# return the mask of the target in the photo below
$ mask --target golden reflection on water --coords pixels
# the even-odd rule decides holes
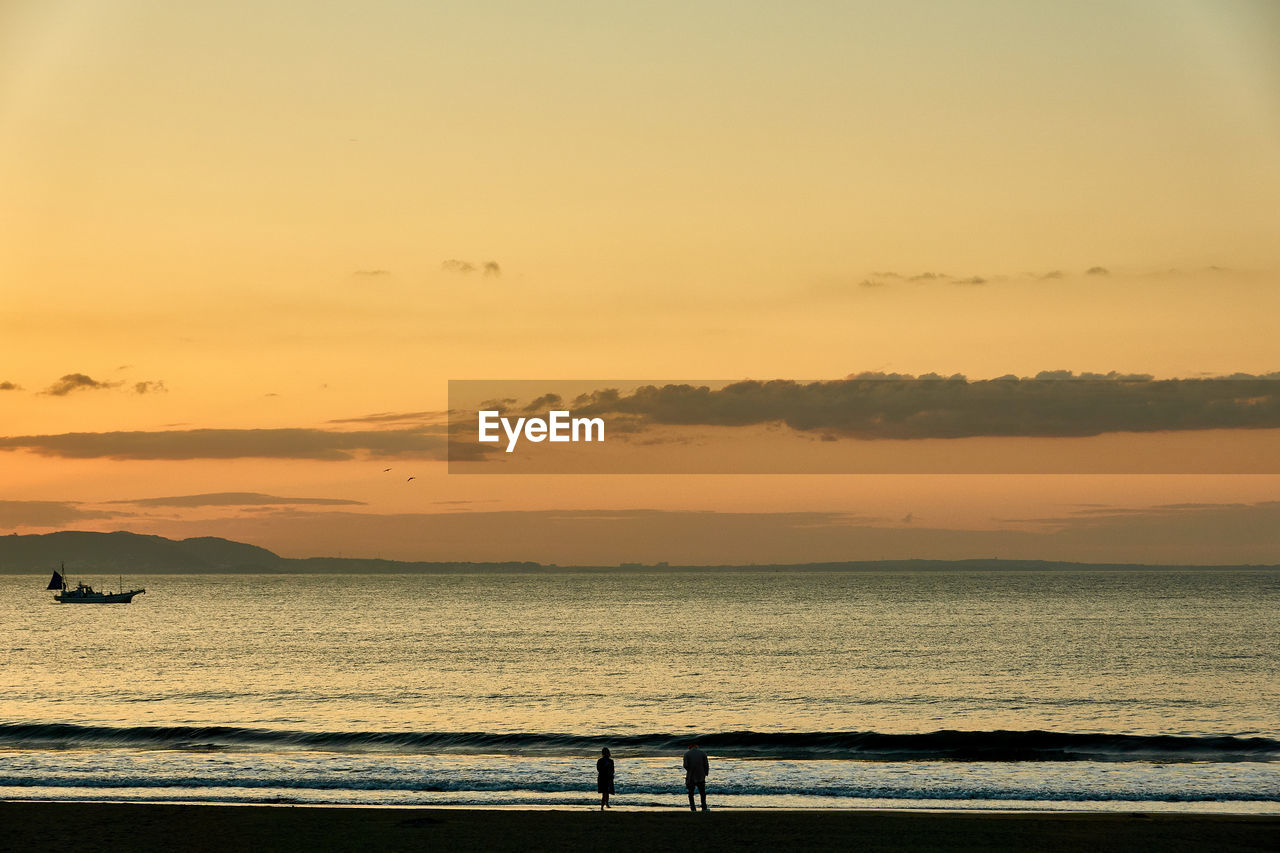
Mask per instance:
[[[753,730],[922,732],[940,729],[1090,731],[1156,734],[1280,733],[1276,621],[1280,586],[1274,573],[1145,572],[761,574],[611,574],[371,576],[150,576],[147,593],[130,606],[76,608],[49,604],[36,581],[23,577],[0,577],[0,648],[7,652],[0,674],[0,708],[8,721],[119,725],[228,725],[325,731],[371,730],[614,733]]]

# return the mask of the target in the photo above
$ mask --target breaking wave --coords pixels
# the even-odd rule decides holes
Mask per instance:
[[[1105,761],[1212,762],[1280,760],[1280,741],[1264,737],[1147,735],[1026,731],[943,731],[915,734],[888,734],[873,732],[764,732],[744,731],[698,734],[695,739],[706,749],[724,757],[794,760],[816,759],[874,761],[925,760],[1003,762],[1038,761]],[[44,723],[0,724],[0,748],[74,749],[79,748],[140,748],[202,751],[253,749],[262,751],[301,750],[419,754],[456,753],[518,755],[584,755],[606,745],[634,756],[662,755],[681,751],[694,735],[669,733],[597,735],[554,733],[418,732],[315,732],[230,727],[156,726],[121,727]]]

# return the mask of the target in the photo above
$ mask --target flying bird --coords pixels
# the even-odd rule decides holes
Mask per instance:
[[[416,477],[415,476],[412,476],[408,477],[406,482],[416,479]]]
[[[392,470],[390,467],[383,469],[383,472],[388,472]]]

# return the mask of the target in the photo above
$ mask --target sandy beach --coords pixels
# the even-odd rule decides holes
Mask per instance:
[[[788,849],[882,851],[1123,851],[1158,849],[1165,853],[1184,851],[1265,851],[1280,843],[1280,817],[1143,814],[1024,814],[833,811],[612,812],[603,814],[589,810],[535,810],[415,809],[8,802],[0,804],[0,850],[25,851],[305,851],[418,851],[426,849],[640,851],[674,849],[758,851]]]

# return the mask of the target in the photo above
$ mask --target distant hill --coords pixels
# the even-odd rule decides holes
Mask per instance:
[[[0,536],[0,574],[49,572],[65,563],[68,572],[88,574],[283,573],[393,573],[493,571],[500,572],[554,571],[558,568],[531,562],[406,562],[376,559],[327,558],[286,559],[264,548],[217,537],[199,537],[173,541],[164,537],[123,532],[110,533],[64,531],[47,534]]]
[[[780,564],[693,566],[627,563],[617,566],[582,566],[568,567],[530,562],[414,562],[374,559],[323,557],[296,559],[282,557],[261,547],[214,537],[201,537],[178,540],[126,532],[109,533],[66,531],[45,534],[0,536],[0,574],[38,574],[48,572],[65,563],[69,572],[85,575],[219,573],[337,573],[360,574],[385,573],[541,573],[586,571],[641,572],[792,572],[981,571],[1255,569],[1277,570],[1280,566],[1163,566],[990,559],[950,560],[894,560]]]
[[[270,551],[256,546],[213,537],[194,538],[177,541],[158,536],[119,532],[106,533],[62,531],[43,535],[13,535],[0,537],[0,570],[7,573],[41,571],[50,571],[65,562],[69,570],[108,573],[163,573],[239,571],[258,572],[281,571],[282,558]]]

